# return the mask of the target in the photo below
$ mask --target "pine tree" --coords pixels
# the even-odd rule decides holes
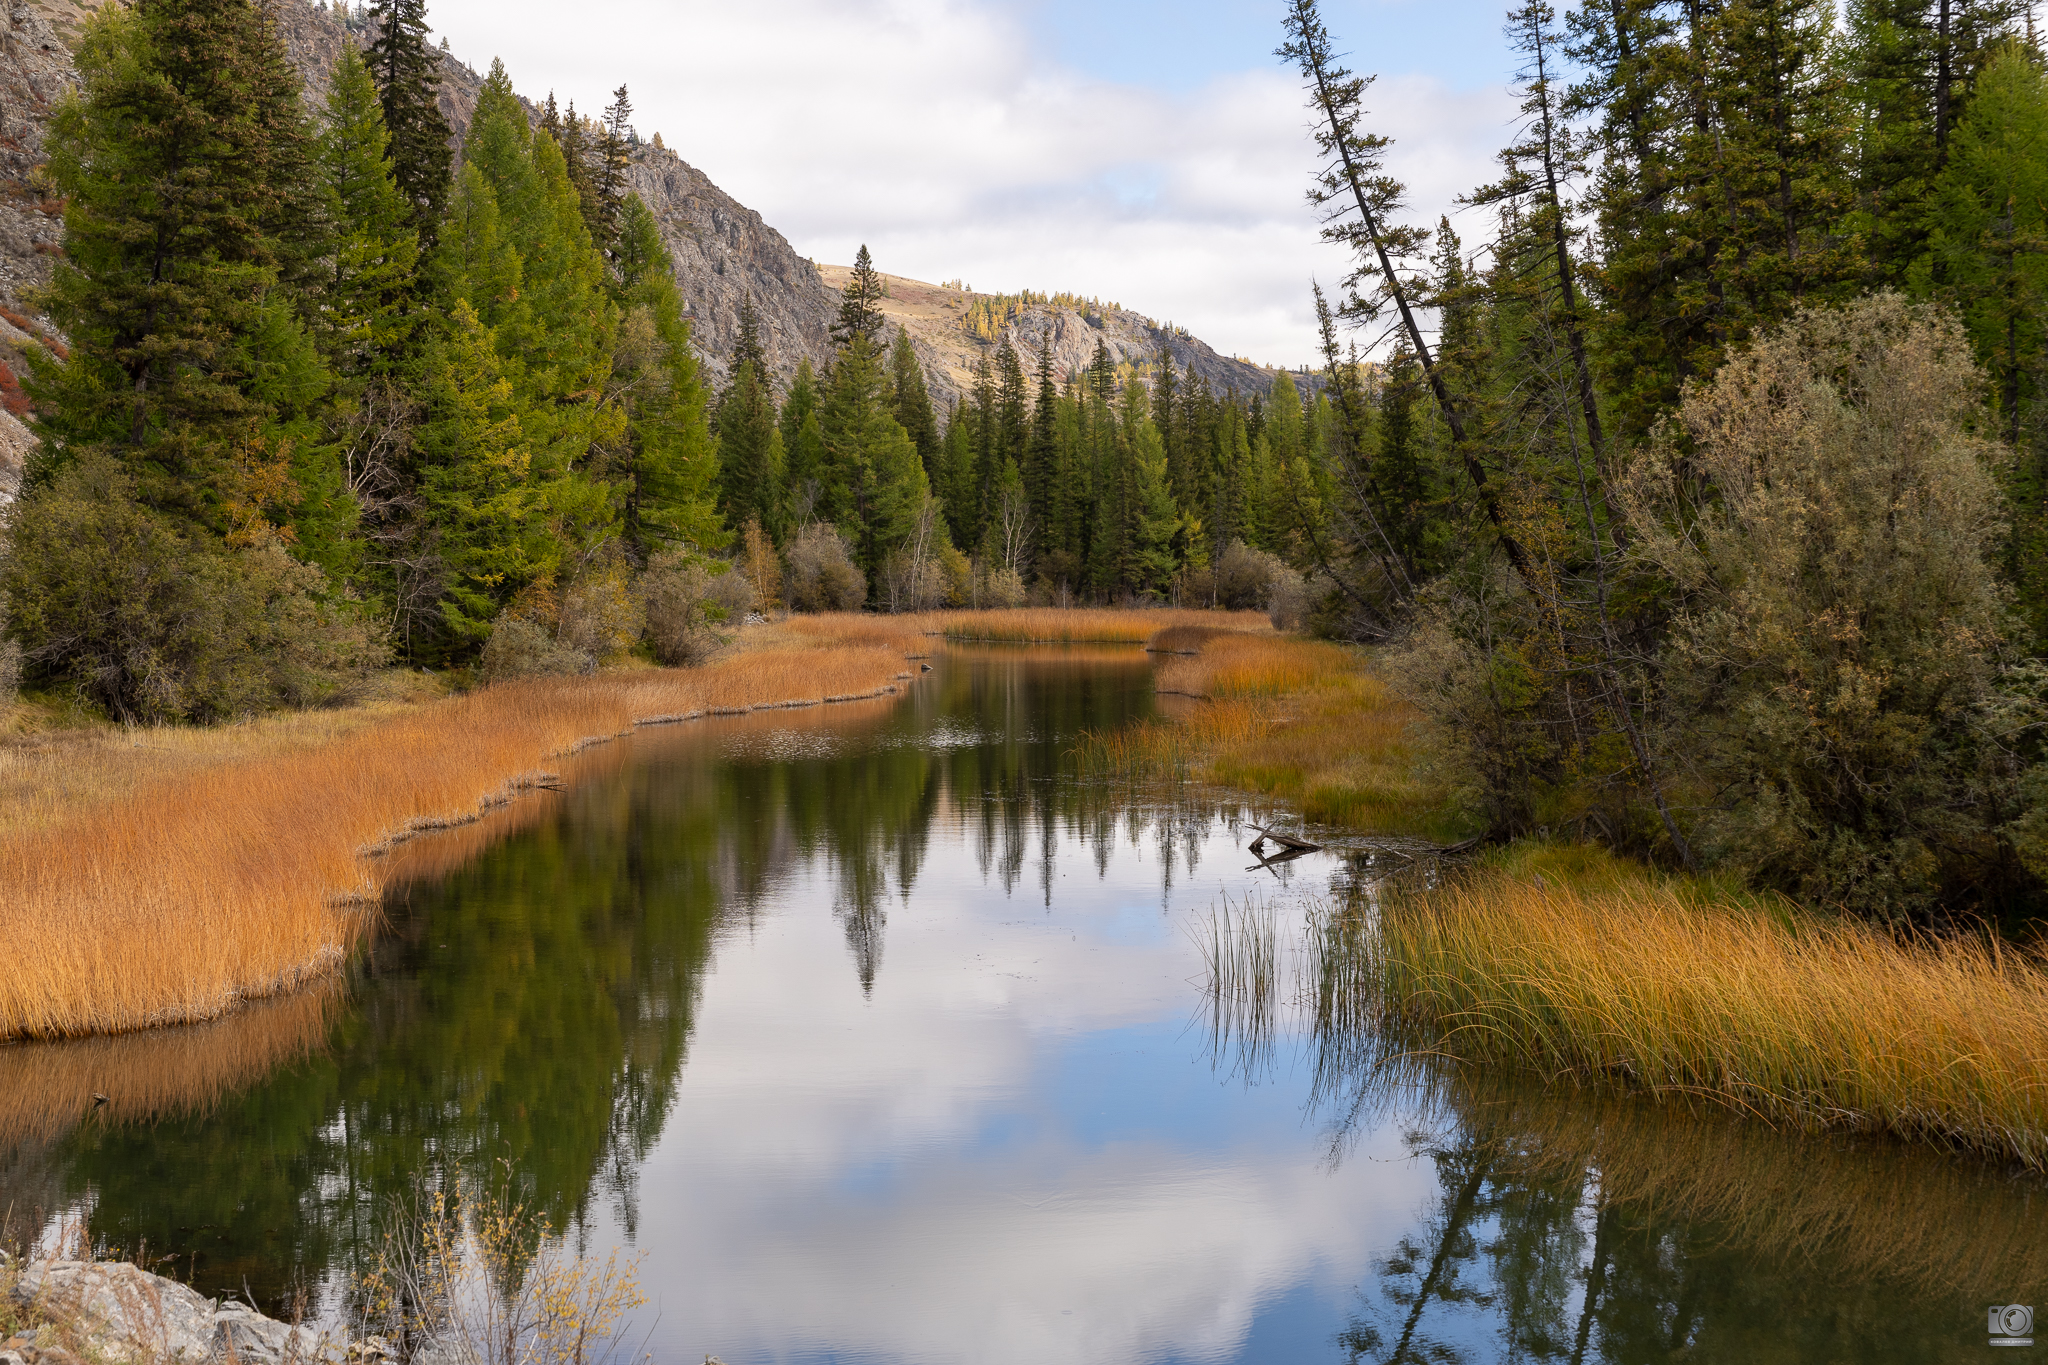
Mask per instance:
[[[49,311],[70,342],[69,360],[40,366],[34,384],[43,444],[30,473],[36,478],[90,450],[108,453],[127,469],[141,503],[221,536],[228,532],[244,451],[305,443],[329,382],[299,320],[301,301],[280,282],[296,263],[322,248],[318,214],[307,207],[318,187],[308,168],[311,137],[277,38],[261,11],[247,0],[162,0],[133,11],[106,9],[88,23],[77,54],[82,92],[60,108],[50,132],[50,174],[66,198],[66,249],[50,284]]]
[[[612,104],[604,110],[594,185],[598,220],[589,230],[602,249],[611,250],[616,243],[623,220],[630,166],[632,105],[626,85],[622,85],[615,90]]]
[[[389,369],[403,351],[417,321],[413,293],[419,242],[408,205],[398,190],[387,155],[388,139],[374,81],[357,51],[345,48],[336,66],[315,161],[338,233],[329,276],[319,294],[319,340],[330,363],[344,378],[363,378]]]
[[[975,544],[978,498],[973,414],[966,402],[956,400],[948,419],[940,456],[943,474],[936,488],[944,500],[946,517],[952,541],[958,546]]]
[[[1053,377],[1050,336],[1040,342],[1036,372],[1036,394],[1030,421],[1028,447],[1023,470],[1034,523],[1040,528],[1040,554],[1055,553],[1063,544],[1060,527],[1056,434],[1058,392]]]
[[[719,506],[728,525],[742,526],[756,518],[765,526],[776,523],[779,504],[775,474],[785,455],[770,389],[751,361],[741,361],[717,412],[717,459],[719,474]]]
[[[873,585],[886,555],[904,541],[929,489],[914,446],[885,403],[885,374],[880,357],[865,336],[856,333],[835,360],[819,417],[825,451],[826,505],[855,547],[856,560]]]
[[[369,47],[369,64],[376,79],[389,138],[388,153],[397,187],[412,208],[412,220],[423,244],[431,245],[450,191],[451,131],[438,105],[440,58],[427,44],[426,0],[376,0],[369,11],[377,35]]]
[[[525,409],[490,334],[466,300],[457,300],[443,329],[427,348],[423,392],[427,413],[418,435],[421,492],[440,534],[439,551],[449,575],[442,611],[450,643],[459,655],[482,644],[502,607],[528,586],[554,582],[573,557],[600,539],[615,517],[608,490],[571,470],[552,468],[537,458],[524,430]]]
[[[2038,647],[2048,644],[2048,424],[2042,421],[2041,390],[2048,363],[2048,333],[2042,321],[2048,306],[2048,82],[2031,56],[2015,43],[1999,53],[1978,80],[1976,96],[1950,144],[1950,155],[1929,206],[1929,253],[1915,273],[1919,288],[1957,302],[1977,357],[1990,376],[2000,434],[2012,453],[2006,479],[2012,522],[2004,556],[2006,573]]]
[[[906,329],[900,328],[890,354],[892,408],[899,423],[911,437],[931,487],[943,497],[943,480],[940,469],[941,447],[939,431],[923,372]]]
[[[842,346],[848,345],[856,336],[874,344],[885,321],[878,305],[885,293],[879,274],[874,270],[868,248],[864,243],[858,250],[852,274],[844,288],[840,315],[832,330],[833,341]]]
[[[780,414],[778,431],[785,453],[785,481],[789,530],[823,514],[825,465],[826,457],[819,411],[819,396],[815,376],[808,359],[801,359]]]
[[[616,257],[625,311],[612,371],[627,415],[630,445],[623,527],[628,542],[644,555],[665,544],[717,548],[729,539],[729,531],[719,524],[713,497],[719,471],[718,452],[707,422],[707,401],[671,259],[654,216],[637,194],[628,194]],[[774,489],[779,451],[771,450],[761,499],[772,510],[780,505]]]

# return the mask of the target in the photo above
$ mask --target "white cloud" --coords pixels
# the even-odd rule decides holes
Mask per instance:
[[[660,4],[654,0],[589,0],[579,24],[563,28],[560,9],[525,1],[439,0],[433,17],[473,64],[500,54],[522,91],[555,91],[591,112],[620,81],[630,85],[642,135],[655,132],[816,260],[847,263],[863,240],[883,269],[918,278],[965,278],[981,289],[1072,289],[1180,323],[1217,348],[1284,365],[1313,359],[1310,276],[1333,282],[1347,264],[1321,241],[1303,196],[1313,156],[1299,85],[1262,51],[1246,51],[1244,70],[1180,94],[1102,80],[1062,67],[1024,26],[1017,5],[965,0],[759,0],[753,4]],[[1398,139],[1388,165],[1408,182],[1416,216],[1433,222],[1459,192],[1486,179],[1512,105],[1504,89],[1458,90],[1428,76],[1390,76],[1374,87],[1374,126]]]
[[[1180,94],[1098,79],[1057,63],[1024,25],[1017,5],[971,0],[756,0],[746,5],[587,0],[574,26],[530,0],[439,0],[433,14],[462,56],[480,66],[501,55],[523,91],[556,92],[592,112],[621,80],[631,87],[642,134],[662,131],[666,142],[816,259],[845,263],[865,241],[884,270],[926,279],[963,277],[982,289],[1033,287],[1098,294],[1187,327],[1220,349],[1279,364],[1312,359],[1309,278],[1334,282],[1346,263],[1320,241],[1303,196],[1313,153],[1298,84],[1261,50],[1244,53],[1245,69]],[[1434,77],[1395,74],[1373,87],[1374,125],[1397,139],[1389,169],[1409,181],[1416,217],[1433,222],[1458,193],[1487,178],[1513,104],[1501,87],[1458,92]]]

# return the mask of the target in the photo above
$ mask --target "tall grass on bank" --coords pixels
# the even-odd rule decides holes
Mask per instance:
[[[954,640],[1026,643],[1094,643],[1145,644],[1161,632],[1177,626],[1270,633],[1271,627],[1262,613],[1163,608],[1122,610],[1110,609],[1023,608],[1003,610],[941,612],[930,615],[928,629]]]
[[[1165,699],[1192,698],[1152,720],[1083,738],[1077,749],[1084,768],[1102,777],[1135,782],[1156,778],[1174,782],[1199,781],[1284,801],[1312,823],[1380,835],[1456,839],[1469,833],[1451,799],[1453,793],[1427,768],[1417,742],[1419,714],[1372,673],[1363,654],[1340,646],[1267,632],[1250,634],[1219,628],[1211,623],[1177,623],[1154,636],[1156,687]]]
[[[2048,1168],[2048,969],[2036,958],[1972,940],[1906,945],[1857,922],[1814,919],[1788,909],[1720,904],[1680,884],[1637,878],[1600,890],[1530,882],[1498,872],[1482,872],[1426,891],[1392,891],[1375,914],[1359,908],[1324,928],[1317,1013],[1356,1032],[1368,1025],[1403,1044],[1467,1062],[1528,1067],[1592,1084],[1615,1083],[1656,1096],[1707,1099],[1778,1124],[1887,1132]]]
[[[282,992],[338,966],[382,889],[384,866],[366,853],[413,833],[475,818],[580,745],[621,735],[650,719],[876,694],[906,670],[901,644],[819,645],[781,640],[697,670],[651,670],[509,684],[414,709],[312,748],[229,764],[151,785],[58,822],[0,833],[0,936],[9,960],[0,977],[0,1038],[105,1033],[213,1018],[246,1000]]]

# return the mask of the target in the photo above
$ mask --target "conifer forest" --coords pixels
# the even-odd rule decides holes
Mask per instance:
[[[496,677],[584,671],[627,653],[685,665],[745,612],[1157,603],[1271,610],[1275,624],[1361,644],[1443,736],[1435,756],[1494,837],[1563,831],[1672,868],[1738,867],[1751,884],[1897,925],[2038,913],[2048,861],[2048,390],[2048,82],[2030,8],[2001,0],[1584,0],[1567,10],[1528,0],[1505,15],[1520,106],[1492,179],[1453,204],[1417,204],[1391,172],[1372,82],[1311,0],[1286,0],[1274,33],[1315,132],[1300,148],[1311,204],[1355,268],[1314,286],[1321,366],[1275,373],[1264,391],[1218,390],[1171,358],[1060,368],[1007,325],[1027,305],[1098,308],[1073,295],[981,295],[961,324],[980,348],[970,389],[942,405],[864,247],[843,296],[830,362],[778,376],[748,316],[721,386],[707,380],[662,232],[625,175],[639,138],[623,85],[598,117],[525,103],[495,64],[459,141],[440,112],[424,0],[377,0],[321,107],[311,107],[258,0],[144,0],[95,13],[77,47],[79,89],[55,117],[47,176],[64,204],[64,247],[45,306],[60,336],[23,383],[38,439],[0,573],[24,684],[73,690],[119,720],[208,721],[345,697],[353,677],[391,664]]]

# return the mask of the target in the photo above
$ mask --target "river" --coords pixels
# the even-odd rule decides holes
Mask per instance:
[[[1981,1357],[1988,1305],[2048,1298],[2048,1206],[2038,1180],[1873,1139],[1784,1135],[1729,1117],[1412,1064],[1364,1074],[1282,996],[1254,1028],[1217,1013],[1205,947],[1220,911],[1269,927],[1284,970],[1298,963],[1305,916],[1368,885],[1387,859],[1357,840],[1272,868],[1247,853],[1254,812],[1193,793],[1172,800],[1081,777],[1075,740],[1154,713],[1150,665],[1139,650],[955,650],[899,699],[650,730],[592,753],[565,794],[538,794],[462,841],[414,851],[383,928],[338,986],[173,1035],[0,1049],[0,1203],[19,1230],[70,1217],[101,1246],[145,1254],[208,1293],[248,1294],[268,1311],[334,1311],[377,1244],[392,1200],[424,1184],[508,1181],[578,1247],[635,1252],[646,1296],[627,1339],[661,1365],[758,1362],[1941,1361]],[[65,1095],[111,1096],[81,1119]]]

